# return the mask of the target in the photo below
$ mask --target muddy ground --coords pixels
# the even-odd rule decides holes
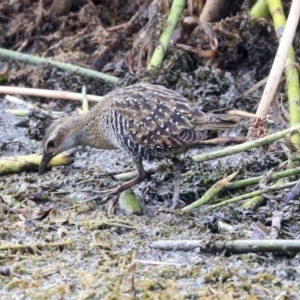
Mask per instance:
[[[152,242],[159,240],[201,240],[204,244],[218,240],[231,240],[243,237],[243,230],[254,231],[251,225],[258,221],[269,229],[275,211],[283,211],[282,229],[279,233],[279,239],[299,239],[299,207],[296,200],[286,207],[282,207],[283,192],[275,193],[255,209],[244,209],[241,202],[209,211],[198,209],[190,213],[162,209],[172,198],[172,167],[166,162],[144,163],[147,168],[161,163],[160,170],[133,189],[143,205],[142,215],[128,215],[116,205],[108,214],[109,202],[78,202],[89,196],[93,190],[106,188],[115,184],[112,174],[134,170],[134,166],[120,150],[102,151],[85,147],[76,150],[74,164],[53,168],[44,175],[38,176],[36,169],[18,174],[1,176],[0,184],[0,299],[300,299],[299,255],[294,253],[253,253],[239,254],[203,252],[198,248],[192,251],[165,251],[152,248]],[[161,84],[180,93],[206,111],[228,106],[255,113],[263,88],[232,101],[268,74],[278,45],[270,19],[253,20],[248,14],[250,3],[235,1],[227,18],[212,29],[218,41],[218,47],[213,56],[208,58],[172,45],[160,69],[152,72],[146,70],[148,50],[156,44],[165,16],[160,9],[156,19],[149,24],[147,9],[139,16],[139,21],[100,70],[121,78],[124,86],[140,81]],[[113,27],[128,22],[140,7],[138,1],[128,2],[126,7],[122,1],[74,1],[69,12],[57,17],[51,9],[51,1],[44,1],[43,17],[37,21],[38,1],[3,1],[0,5],[0,41],[1,47],[89,67],[96,61],[100,54],[118,36],[120,29],[108,31]],[[282,170],[281,163],[288,159],[278,142],[258,149],[198,164],[189,157],[223,147],[195,149],[182,156],[185,162],[184,176],[181,183],[181,199],[188,204],[198,199],[216,182],[238,170],[237,180],[262,175],[271,170]],[[84,84],[90,94],[103,95],[116,87],[106,82],[82,77],[44,65],[35,66],[1,59],[0,63],[1,71],[7,69],[5,85],[41,88],[79,92]],[[28,117],[17,117],[6,113],[5,109],[23,109],[27,106],[13,104],[0,95],[0,158],[42,152],[41,143],[48,118],[35,111]],[[189,27],[183,21],[188,14],[185,10],[178,26],[176,41],[195,48],[209,49],[210,45],[206,30],[196,25]],[[19,96],[27,102],[49,111],[63,111],[67,115],[75,113],[81,102]],[[267,125],[269,131],[273,133],[289,126],[284,122],[285,90],[283,85],[280,91],[283,101],[278,107],[282,117],[279,121],[274,106],[269,118],[274,122]],[[224,191],[213,199],[214,203],[258,189],[257,185],[237,191]],[[226,136],[246,136],[250,120],[244,119],[235,130],[221,133]],[[145,29],[153,45],[141,46],[140,32]],[[220,221],[234,226],[230,232],[222,232],[219,227]],[[138,51],[142,51],[141,60],[137,61]]]

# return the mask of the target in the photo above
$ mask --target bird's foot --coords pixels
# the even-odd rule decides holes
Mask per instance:
[[[92,192],[97,195],[88,198],[81,201],[79,202],[89,202],[103,199],[104,197],[112,195],[115,195],[119,193],[118,190],[118,186],[117,188],[107,189],[109,190],[97,191],[93,190]]]
[[[113,195],[117,195],[125,190],[129,189],[130,188],[136,184],[140,183],[142,181],[146,178],[146,174],[141,161],[137,161],[139,162],[136,162],[138,171],[138,176],[133,179],[129,181],[124,183],[121,185],[115,186],[112,188],[107,190],[99,191],[92,191],[97,194],[97,195],[86,200],[84,202],[96,200],[98,200],[105,196]]]
[[[146,174],[144,170],[145,169],[141,169],[144,171],[139,171],[139,172],[138,176],[131,180],[120,185],[116,185],[112,188],[108,190],[100,191],[92,191],[95,193],[101,196],[111,195],[115,195],[120,193],[128,189],[142,181],[146,178]]]
[[[112,188],[111,189],[99,191],[93,190],[92,192],[99,195],[100,196],[104,196],[109,195],[116,194],[118,189],[118,186]]]
[[[129,188],[133,185],[131,181],[130,182],[117,186],[115,186],[112,188],[111,189],[98,191],[94,190],[92,192],[96,195],[85,200],[82,201],[84,202],[88,202],[96,200],[99,200],[106,196],[114,195],[118,195],[119,194],[123,191]]]
[[[177,210],[185,206],[185,202],[179,199],[176,199],[174,202],[174,199],[173,199],[171,204],[164,205],[158,210],[161,212],[171,212],[175,210]]]
[[[173,209],[177,209],[181,208],[185,206],[185,202],[177,198],[178,199],[172,199],[172,204],[170,208]]]

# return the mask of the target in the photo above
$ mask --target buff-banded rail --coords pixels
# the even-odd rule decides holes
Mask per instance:
[[[145,83],[139,83],[130,86],[117,89],[109,93],[86,114],[61,118],[53,122],[46,132],[43,142],[43,155],[38,174],[43,174],[52,158],[64,151],[68,150],[77,146],[88,146],[100,149],[120,149],[127,153],[136,165],[138,174],[135,178],[112,189],[100,192],[101,195],[117,194],[141,182],[147,177],[142,160],[154,160],[169,159],[173,162],[174,180],[174,189],[172,203],[173,208],[180,206],[180,180],[183,164],[178,156],[191,148],[199,146],[199,142],[205,139],[208,131],[222,130],[235,127],[237,120],[225,114],[206,114],[189,101],[179,94],[162,86]]]

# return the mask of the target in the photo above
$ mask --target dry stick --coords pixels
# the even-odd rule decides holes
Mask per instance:
[[[279,235],[279,233],[282,227],[281,225],[283,217],[283,212],[281,211],[274,211],[273,214],[272,220],[271,231],[269,235],[271,239],[277,239]]]
[[[295,33],[299,19],[300,15],[300,0],[293,0],[291,7],[290,12],[281,40],[280,44],[277,51],[275,59],[273,63],[269,77],[264,91],[262,97],[261,101],[256,112],[256,115],[264,119],[267,115],[272,101],[276,91],[288,56],[288,52],[292,44]]]
[[[238,240],[216,241],[207,242],[207,240],[181,240],[177,241],[175,240],[157,241],[153,242],[151,246],[157,249],[171,251],[191,251],[197,248],[200,248],[201,252],[208,252],[219,253],[223,252],[230,253],[269,252],[282,252],[286,253],[291,252],[300,252],[300,241],[296,240],[248,240],[242,239],[244,240]]]
[[[23,88],[19,87],[1,86],[0,87],[0,93],[4,94],[23,95],[33,96],[47,98],[63,99],[70,100],[77,100],[81,101],[82,99],[82,94],[78,93],[61,91],[57,91],[42,89]],[[103,97],[94,95],[87,95],[88,102],[89,101],[91,101],[96,102],[101,101]]]
[[[64,63],[53,60],[48,58],[44,58],[36,56],[21,53],[1,48],[0,47],[0,57],[5,58],[11,60],[16,60],[35,65],[47,64],[53,67],[55,67],[63,70],[72,72],[79,75],[84,76],[91,78],[98,79],[117,85],[121,83],[121,80],[117,77],[92,70],[74,65],[68,63]]]

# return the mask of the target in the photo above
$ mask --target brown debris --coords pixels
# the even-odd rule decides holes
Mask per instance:
[[[260,138],[267,136],[268,134],[266,127],[265,128],[266,120],[264,119],[252,119],[249,126],[249,134],[251,131],[251,138],[257,139]]]
[[[147,10],[151,2],[151,0],[147,0],[143,5],[141,5],[137,12],[136,12],[130,20],[122,30],[122,32],[117,34],[117,35],[112,42],[101,54],[92,64],[92,68],[96,69],[97,70],[101,70],[104,66],[111,58],[115,52],[119,49],[128,36],[130,36],[135,32],[136,28],[139,24],[139,19],[141,15],[142,14],[143,14],[145,10]]]

